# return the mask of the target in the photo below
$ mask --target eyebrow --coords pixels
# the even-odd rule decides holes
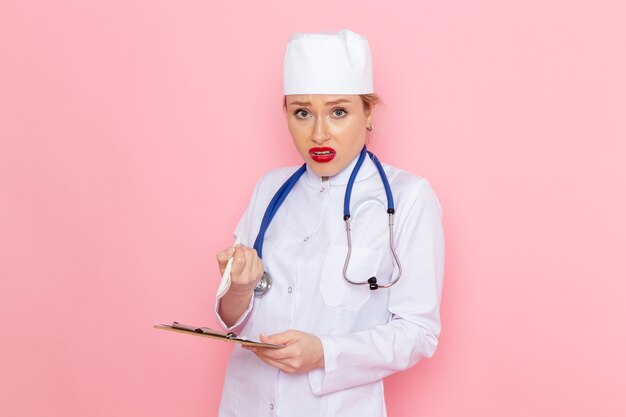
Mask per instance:
[[[333,105],[346,102],[347,103],[351,102],[349,101],[351,100],[343,99],[339,99],[334,101],[329,101],[324,104],[329,105]],[[293,101],[288,105],[292,105],[307,106],[312,105],[312,103],[310,102]]]

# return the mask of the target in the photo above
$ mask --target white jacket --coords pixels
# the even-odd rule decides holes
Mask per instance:
[[[384,164],[395,202],[395,245],[403,270],[401,279],[391,288],[371,291],[367,285],[353,286],[344,280],[342,271],[347,251],[343,206],[346,185],[357,158],[345,169],[325,182],[308,167],[280,208],[266,233],[263,249],[263,264],[273,278],[273,288],[263,297],[253,297],[248,309],[233,327],[227,328],[217,313],[219,301],[215,304],[218,320],[226,330],[257,340],[260,333],[270,335],[292,329],[314,334],[322,340],[325,368],[301,374],[288,374],[267,365],[250,352],[235,346],[228,364],[220,408],[220,417],[299,416],[339,416],[378,417],[386,415],[382,379],[397,371],[409,368],[421,359],[431,357],[435,352],[440,332],[440,306],[444,267],[444,242],[439,201],[426,179]],[[353,247],[348,275],[354,281],[364,281],[375,275],[380,284],[388,282],[397,272],[389,247],[387,203],[382,182],[373,162],[366,156],[353,188],[351,202]],[[280,186],[298,167],[272,170],[257,183],[248,207],[234,231],[244,245],[252,247],[267,205]]]

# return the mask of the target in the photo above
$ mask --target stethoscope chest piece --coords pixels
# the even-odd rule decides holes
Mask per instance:
[[[272,279],[270,274],[266,271],[264,271],[263,275],[259,283],[255,288],[254,291],[254,295],[260,297],[264,296],[271,288],[272,286]]]

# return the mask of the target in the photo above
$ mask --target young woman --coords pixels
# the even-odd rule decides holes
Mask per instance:
[[[217,318],[227,331],[265,342],[287,345],[283,349],[243,348],[236,344],[228,363],[219,416],[386,416],[382,378],[434,355],[440,331],[439,309],[443,279],[444,243],[439,202],[427,180],[380,162],[365,149],[366,133],[373,129],[372,120],[378,98],[373,89],[371,59],[367,39],[351,31],[343,30],[336,33],[293,34],[288,44],[284,64],[285,119],[294,144],[303,159],[304,165],[273,170],[261,178],[234,233],[241,243],[216,255],[222,274],[229,258],[234,257],[229,291],[215,302]],[[271,287],[264,293],[259,285],[266,271],[271,276]]]

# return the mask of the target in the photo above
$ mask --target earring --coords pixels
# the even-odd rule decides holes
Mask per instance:
[[[372,131],[373,127],[373,124],[371,124],[367,127],[365,128],[369,131]]]

